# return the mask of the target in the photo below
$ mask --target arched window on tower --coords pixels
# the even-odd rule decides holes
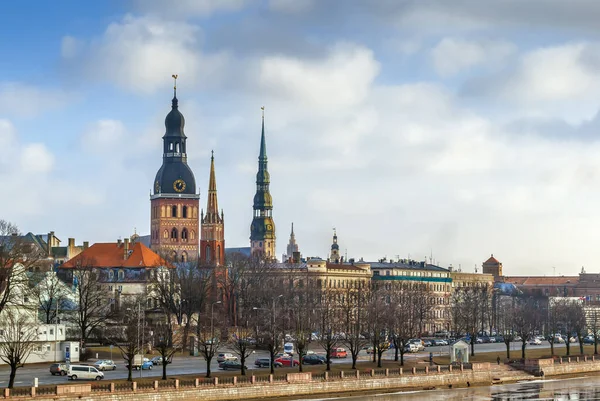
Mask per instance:
[[[171,210],[172,208],[172,211],[171,216],[173,217],[177,217],[177,206],[173,205],[175,206],[172,206]]]
[[[188,232],[187,228],[183,228],[181,234],[181,238],[183,241],[187,241],[188,239]]]
[[[170,143],[169,146],[169,150],[172,151],[173,151],[173,143]]]
[[[182,211],[182,216],[183,218],[187,218],[188,216],[188,208],[187,206],[183,206]]]
[[[206,246],[206,257],[205,261],[208,262],[210,262],[211,258],[211,248],[208,246]]]
[[[175,147],[175,151],[176,153],[180,153],[180,144],[178,143],[176,143]]]
[[[190,233],[190,238],[191,240],[195,240],[195,238],[196,234],[194,230],[193,229]]]
[[[178,230],[176,228],[172,228],[171,233],[171,239],[173,240],[177,240],[178,236]]]
[[[217,246],[216,257],[216,263],[219,264],[221,263],[221,250],[220,245]]]
[[[169,237],[169,233],[168,230],[165,229],[163,234],[163,238],[166,239],[170,238]]]

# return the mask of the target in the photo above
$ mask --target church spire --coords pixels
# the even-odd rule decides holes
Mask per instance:
[[[218,205],[217,192],[215,172],[214,161],[214,151],[211,151],[211,161],[210,170],[208,191],[207,204],[206,216],[204,221],[208,223],[218,223],[220,219],[218,209]]]
[[[264,110],[265,110],[264,106],[261,107],[262,113],[262,124],[261,139],[259,157],[259,162],[264,162],[266,167],[267,158],[266,149],[265,131],[264,128]]]

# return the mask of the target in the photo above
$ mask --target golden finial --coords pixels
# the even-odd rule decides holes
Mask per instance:
[[[173,74],[172,77],[174,80],[174,89],[176,89],[176,81],[178,77],[178,75],[177,74]]]

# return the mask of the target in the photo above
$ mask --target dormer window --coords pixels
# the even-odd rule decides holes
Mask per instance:
[[[109,270],[108,277],[109,275],[109,280],[113,280],[114,278],[114,274],[113,270]]]
[[[123,270],[119,270],[118,273],[118,279],[120,280],[124,279],[124,272]]]

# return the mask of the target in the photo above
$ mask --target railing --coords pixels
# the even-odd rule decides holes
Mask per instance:
[[[251,377],[247,376],[239,376],[237,380],[237,383],[240,384],[251,384]]]
[[[209,386],[213,386],[214,384],[214,378],[202,378],[204,379],[199,379],[199,386],[204,387]]]
[[[234,383],[234,377],[219,377],[218,382],[219,380],[219,384],[224,385],[233,385]]]
[[[15,387],[10,390],[10,396],[12,397],[16,397],[31,396],[31,387]]]
[[[315,381],[325,381],[326,379],[326,372],[321,372],[323,373],[313,373],[312,375],[312,379]]]
[[[268,383],[269,381],[269,376],[255,376],[255,382],[258,383]]]
[[[115,390],[116,392],[120,391],[124,391],[131,390],[132,388],[132,383],[130,382],[116,382],[115,385]]]
[[[138,381],[140,382],[136,382],[136,388],[139,390],[145,390],[154,389],[154,382],[152,381]]]
[[[192,378],[193,379],[180,379],[179,383],[179,387],[182,387],[186,388],[191,387],[195,387],[196,379]]]
[[[56,386],[52,386],[46,385],[48,386],[40,386],[36,388],[36,395],[55,395],[56,393]]]
[[[111,388],[111,383],[93,383],[92,382],[91,387],[92,392],[110,392]]]
[[[396,369],[389,369],[389,375],[392,376],[390,375],[399,376],[400,374],[400,368]]]
[[[273,375],[273,382],[287,382],[287,376],[288,375],[284,374]]]
[[[160,380],[159,379],[158,384],[159,389],[168,388],[175,388],[175,380]]]

